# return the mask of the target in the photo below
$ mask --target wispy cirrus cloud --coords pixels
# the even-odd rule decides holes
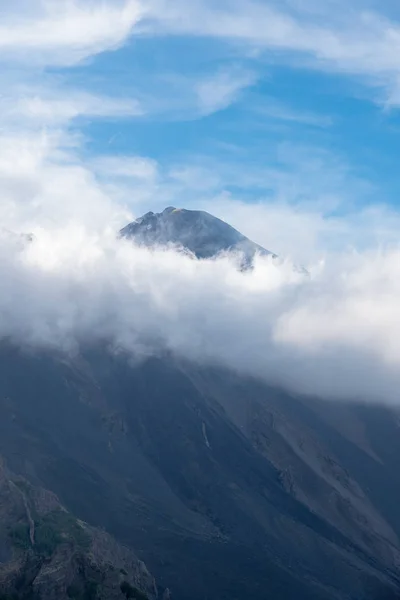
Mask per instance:
[[[0,13],[2,17],[0,24],[0,52],[3,61],[15,60],[24,63],[42,65],[71,65],[104,51],[118,48],[128,37],[143,15],[143,4],[136,0],[107,0],[100,2],[89,0],[39,0],[34,3],[18,0],[11,5],[7,0],[0,0]]]
[[[324,3],[280,2],[269,1],[265,2],[242,0],[235,1],[227,0],[216,3],[208,0],[198,0],[188,3],[178,0],[167,2],[163,0],[155,0],[151,4],[152,10],[148,14],[146,34],[166,33],[172,35],[189,35],[222,39],[231,44],[240,45],[242,50],[262,60],[266,53],[275,61],[327,71],[357,76],[375,90],[375,99],[390,105],[395,105],[399,102],[400,52],[400,22],[391,10],[385,11],[388,2],[369,6],[365,2],[354,5],[340,1]]]
[[[284,103],[271,98],[266,97],[256,105],[253,109],[259,118],[271,119],[276,121],[280,121],[288,123],[308,126],[318,128],[325,128],[330,127],[333,123],[333,119],[332,117],[315,112],[307,111],[296,109]]]
[[[226,108],[238,100],[243,90],[255,84],[257,80],[257,76],[255,73],[235,68],[225,69],[220,70],[208,77],[206,77],[195,83],[194,90],[197,101],[200,114],[207,115]]]
[[[258,75],[256,69],[252,70],[243,65],[241,61],[225,61],[220,67],[217,60],[215,65],[198,68],[197,72],[184,73],[167,71],[149,75],[148,73],[142,74],[142,88],[140,96],[141,105],[145,107],[146,113],[151,118],[169,121],[189,121],[203,118],[222,111],[229,107],[240,103],[246,96],[246,92],[258,82]]]
[[[143,110],[137,100],[133,99],[96,95],[67,87],[63,88],[41,89],[36,86],[15,89],[9,88],[0,98],[0,123],[8,127],[13,125],[19,128],[23,125],[27,127],[34,126],[61,126],[81,117],[98,118],[116,118],[137,117],[143,115]]]
[[[40,0],[34,3],[21,0],[11,3],[0,0],[0,79],[2,90],[0,97],[0,128],[10,137],[14,131],[19,144],[24,131],[30,140],[31,130],[53,130],[56,138],[62,129],[64,139],[71,125],[81,119],[123,119],[136,118],[143,115],[144,110],[136,97],[124,96],[102,86],[91,87],[89,70],[84,82],[71,83],[71,73],[67,73],[66,67],[73,67],[85,60],[109,50],[114,50],[127,41],[135,25],[141,18],[142,8],[138,0],[106,0],[100,3],[89,0]]]

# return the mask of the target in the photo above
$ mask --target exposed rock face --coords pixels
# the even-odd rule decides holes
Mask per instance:
[[[257,254],[274,256],[271,252],[253,242],[226,223],[204,211],[197,211],[168,207],[161,213],[150,212],[125,227],[121,232],[122,236],[133,240],[137,243],[147,246],[175,246],[190,252],[198,258],[209,258],[225,252],[237,253],[242,256],[244,262],[249,263]]]
[[[117,543],[111,536],[76,519],[63,508],[54,494],[41,488],[34,487],[24,479],[9,472],[2,461],[0,468],[0,545],[2,552],[0,559],[0,598],[51,600],[65,600],[72,598],[87,600],[122,600],[128,597],[140,600],[157,598],[157,591],[154,581],[143,563],[139,561],[131,551]]]

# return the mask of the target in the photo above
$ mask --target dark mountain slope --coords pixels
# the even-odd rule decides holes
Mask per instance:
[[[337,463],[337,459],[318,432],[319,425],[293,415],[293,406],[301,403],[253,382],[219,371],[206,371],[165,358],[133,367],[122,359],[94,350],[70,364],[44,356],[27,355],[3,346],[0,364],[0,449],[13,469],[55,492],[71,511],[94,526],[103,526],[123,543],[133,546],[155,574],[161,586],[172,585],[175,598],[285,598],[289,599],[378,598],[377,594],[397,587],[398,531],[388,525],[384,512],[374,506],[357,483],[357,473],[349,473]],[[293,451],[298,436],[307,439],[309,446],[303,454]],[[286,432],[278,425],[280,417],[285,424]],[[354,445],[353,453],[364,452]],[[311,449],[315,442],[320,454]]]

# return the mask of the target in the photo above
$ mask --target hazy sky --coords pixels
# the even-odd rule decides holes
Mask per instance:
[[[60,345],[70,349],[79,338],[106,338],[134,353],[153,352],[162,346],[197,360],[215,361],[299,390],[324,395],[397,401],[400,367],[400,208],[397,158],[400,148],[400,8],[394,1],[288,0],[45,0],[0,0],[0,249],[1,255],[0,334],[37,345]],[[227,260],[201,264],[171,252],[148,253],[115,241],[114,233],[134,216],[171,205],[208,209],[275,253],[308,266],[311,276],[305,279],[293,274],[289,264],[279,269],[261,261],[252,275],[239,275]],[[27,245],[12,233],[34,232],[36,241]]]

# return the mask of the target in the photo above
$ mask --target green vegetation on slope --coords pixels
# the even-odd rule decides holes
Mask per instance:
[[[83,550],[90,546],[90,538],[78,521],[65,511],[61,510],[55,510],[42,517],[35,520],[35,526],[34,537],[35,543],[32,547],[29,531],[29,526],[26,524],[19,524],[12,528],[9,534],[12,544],[17,548],[21,550],[26,550],[31,549],[40,556],[45,557],[50,557],[59,545],[66,542],[74,543],[77,547]]]

